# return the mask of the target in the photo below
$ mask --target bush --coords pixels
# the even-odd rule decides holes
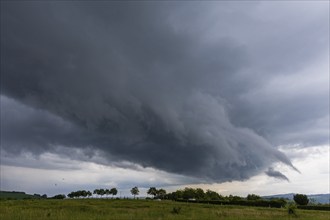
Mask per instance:
[[[179,214],[181,211],[181,207],[173,207],[173,209],[172,209],[171,213],[175,214]]]
[[[262,198],[260,196],[253,194],[248,194],[247,199],[248,200],[259,200]]]
[[[299,205],[307,205],[309,201],[308,197],[306,196],[308,195],[300,194],[295,194],[293,198],[295,202]]]
[[[304,205],[300,206],[301,205],[297,206],[298,209],[313,210],[319,210],[326,211],[330,211],[330,205]]]
[[[287,201],[279,199],[277,200],[235,200],[231,201],[225,200],[191,200],[177,199],[176,201],[182,202],[197,203],[215,204],[224,205],[233,205],[250,206],[265,207],[269,207],[280,208],[285,206]]]
[[[62,194],[59,194],[54,196],[53,195],[52,199],[65,199],[66,197],[66,196]]]
[[[298,207],[294,204],[289,204],[287,207],[288,214],[290,215],[297,216],[296,210],[297,208]]]

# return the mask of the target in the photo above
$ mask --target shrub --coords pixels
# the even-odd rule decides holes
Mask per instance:
[[[173,207],[173,209],[172,209],[171,213],[175,214],[179,214],[181,211],[181,207]]]
[[[177,199],[176,201],[182,202],[197,203],[215,204],[224,205],[234,205],[249,206],[268,207],[280,208],[285,206],[287,201],[279,199],[273,200],[238,200],[234,201],[220,200],[193,200]]]
[[[313,210],[319,210],[326,211],[330,211],[330,205],[306,205],[302,206],[298,205],[297,207],[298,209]]]
[[[293,198],[295,202],[299,205],[307,205],[309,201],[308,197],[306,196],[308,195],[300,194],[295,194]]]
[[[54,196],[53,195],[52,199],[65,199],[66,197],[66,196],[62,194],[59,194]]]
[[[296,211],[297,207],[295,204],[294,204],[289,204],[287,207],[288,215],[298,216],[297,215]]]
[[[248,200],[259,200],[262,198],[260,196],[253,194],[248,194],[247,199]]]

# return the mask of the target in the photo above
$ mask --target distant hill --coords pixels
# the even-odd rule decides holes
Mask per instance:
[[[307,195],[307,196],[311,202],[315,203],[328,204],[330,203],[330,194],[310,194],[312,195]],[[275,195],[265,196],[261,197],[267,199],[276,198],[282,198],[290,200],[293,200],[294,193],[290,193],[288,194],[281,194]]]
[[[24,193],[26,192],[9,191],[0,191],[0,199],[28,199],[37,198],[41,198],[43,197],[38,194],[31,195],[29,194]]]

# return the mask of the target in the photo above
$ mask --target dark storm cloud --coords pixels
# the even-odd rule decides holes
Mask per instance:
[[[289,180],[285,175],[280,172],[273,169],[274,168],[270,168],[265,172],[268,176],[272,177],[288,181],[289,183]]]
[[[76,136],[83,136],[83,132],[77,127],[72,124],[65,121],[61,118],[41,109],[34,109],[25,105],[18,103],[15,101],[4,96],[1,96],[1,103],[2,107],[1,112],[2,139],[1,143],[5,150],[8,146],[11,153],[19,153],[23,150],[39,153],[50,150],[56,146],[60,145],[73,146],[79,145],[79,140]],[[75,137],[71,135],[75,133]]]
[[[213,181],[240,180],[246,179],[263,171],[273,163],[280,162],[292,166],[286,156],[271,145],[270,140],[276,143],[291,142],[293,130],[284,130],[288,135],[288,140],[280,138],[283,129],[289,125],[284,122],[290,119],[290,124],[301,124],[302,116],[313,122],[328,116],[322,99],[327,97],[323,90],[301,97],[296,91],[285,93],[275,99],[273,94],[263,96],[264,89],[251,74],[255,72],[257,77],[265,70],[264,55],[260,48],[249,45],[249,31],[242,26],[243,19],[249,26],[257,20],[252,13],[259,4],[245,4],[244,11],[239,4],[218,3],[114,2],[54,2],[50,3],[32,2],[6,2],[1,9],[1,82],[3,111],[1,116],[3,123],[1,147],[8,152],[30,151],[36,154],[47,152],[63,153],[59,149],[79,148],[93,159],[93,152],[102,152],[110,162],[126,161],[171,172],[203,178]],[[305,97],[312,101],[312,107],[291,117],[287,114],[296,108],[306,108]],[[259,77],[263,85],[273,85],[265,79],[276,77],[276,69],[269,68],[268,77]],[[240,35],[234,29],[228,29],[228,22],[242,28]],[[317,54],[319,45],[309,48]],[[302,56],[299,65],[307,60],[307,56]],[[235,11],[242,14],[242,18],[234,16]],[[285,72],[285,63],[281,63],[281,71]],[[272,109],[278,102],[282,108]],[[309,43],[310,39],[304,39],[301,44]],[[75,157],[74,152],[68,151],[69,156]],[[325,140],[324,134],[316,140]],[[314,99],[322,94],[321,101]],[[278,139],[267,138],[274,134]],[[256,65],[258,58],[263,65]],[[289,95],[296,99],[284,99]],[[313,142],[314,135],[307,141]],[[273,56],[280,57],[280,51]],[[259,24],[261,29],[269,29]],[[275,45],[273,49],[281,50]]]

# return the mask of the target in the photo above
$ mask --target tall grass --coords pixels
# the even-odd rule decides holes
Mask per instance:
[[[225,206],[217,205],[181,203],[169,201],[127,200],[86,199],[70,199],[66,200],[16,200],[0,201],[0,220],[6,220],[19,219],[24,220],[49,219],[88,220],[114,219],[119,220],[123,219],[160,220],[167,219],[171,220],[192,219],[207,219],[211,220],[215,219],[234,220],[244,219],[251,220],[265,220],[271,219],[282,220],[293,219],[288,213],[287,209],[266,208],[231,206]],[[310,219],[320,220],[329,219],[329,212],[324,211],[298,210],[297,215],[294,219]],[[180,210],[176,212],[173,207],[177,210],[180,206]]]

